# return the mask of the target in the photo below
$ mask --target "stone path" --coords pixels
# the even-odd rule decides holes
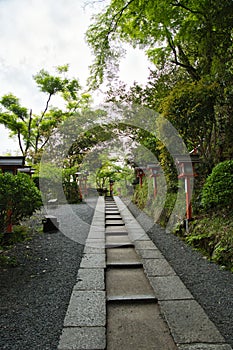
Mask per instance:
[[[161,253],[123,203],[118,197],[110,198],[99,197],[77,278],[77,282],[74,287],[64,322],[64,326],[60,340],[58,350],[79,350],[83,349],[96,350],[106,349],[111,350],[119,349],[128,350],[151,350],[228,350],[232,349],[225,341],[215,326],[210,320]]]

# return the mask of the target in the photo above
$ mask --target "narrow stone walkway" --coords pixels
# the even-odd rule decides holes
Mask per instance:
[[[231,350],[215,326],[209,319],[202,308],[195,300],[172,268],[121,200],[117,197],[99,197],[77,278],[77,282],[74,287],[64,322],[64,326],[60,340],[58,350],[79,350],[83,349],[96,350],[106,349],[111,350],[124,349],[122,350],[140,349],[151,350]]]

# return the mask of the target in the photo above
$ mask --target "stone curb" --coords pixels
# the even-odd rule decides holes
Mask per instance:
[[[64,322],[64,325],[57,350],[81,350],[85,349],[90,350],[96,349],[101,350],[105,349],[106,345],[106,300],[104,270],[106,266],[105,247],[105,228],[104,197],[99,197],[88,236],[86,242],[83,255],[77,277],[77,282],[73,289]]]

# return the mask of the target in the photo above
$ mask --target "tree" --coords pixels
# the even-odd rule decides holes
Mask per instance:
[[[11,93],[3,96],[0,101],[1,106],[3,107],[0,113],[0,123],[5,125],[10,130],[12,135],[16,135],[18,139],[20,149],[23,155],[31,158],[33,163],[36,163],[40,160],[41,154],[51,135],[56,128],[65,120],[72,115],[78,110],[88,105],[90,100],[90,94],[80,94],[81,86],[76,78],[69,79],[66,74],[68,71],[68,65],[56,67],[57,75],[51,75],[50,73],[43,69],[33,77],[40,91],[46,94],[47,98],[44,110],[39,114],[34,114],[32,110],[20,105],[20,100]],[[52,98],[56,95],[60,95],[63,99],[65,105],[64,110],[50,105]]]
[[[122,179],[127,175],[129,174],[129,168],[127,167],[121,166],[117,164],[118,159],[102,157],[102,162],[101,166],[97,169],[96,174],[96,182],[97,188],[101,190],[102,191],[107,188],[107,185],[109,185],[111,179],[113,182],[118,181]]]
[[[90,27],[87,33],[87,38],[96,56],[95,62],[92,66],[90,79],[94,88],[102,83],[106,71],[112,67],[108,65],[109,60],[117,59],[115,42],[119,40],[143,48],[151,61],[155,64],[155,69],[152,73],[145,89],[135,83],[128,92],[122,83],[117,89],[110,88],[106,99],[114,102],[125,101],[139,104],[157,110],[168,119],[175,126],[190,150],[199,145],[209,173],[214,165],[223,160],[233,158],[232,137],[232,86],[233,80],[232,71],[232,36],[233,6],[230,0],[223,1],[225,2],[208,0],[203,1],[155,0],[144,1],[134,0],[129,1],[112,0],[105,10],[95,17],[95,21]],[[101,61],[101,66],[97,66]]]
[[[216,74],[224,71],[231,56],[229,50],[232,45],[232,26],[233,12],[231,0],[223,1],[219,0],[215,1],[209,0],[204,1],[154,0],[112,0],[103,12],[95,16],[95,21],[89,28],[87,32],[87,40],[92,48],[95,55],[95,60],[91,68],[91,82],[93,87],[101,85],[109,63],[119,58],[119,41],[127,42],[134,46],[144,47],[151,61],[159,68],[170,65],[179,67],[186,71],[192,80],[199,80],[203,75]]]

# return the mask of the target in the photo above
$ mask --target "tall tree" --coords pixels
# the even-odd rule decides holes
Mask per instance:
[[[22,106],[19,99],[11,93],[3,96],[0,100],[2,108],[0,112],[0,123],[5,125],[10,130],[12,135],[17,135],[19,146],[21,151],[24,156],[31,158],[32,162],[36,163],[40,158],[43,150],[53,132],[61,123],[80,109],[88,104],[90,100],[90,95],[88,94],[80,93],[81,87],[77,79],[75,78],[70,79],[67,77],[68,65],[56,67],[56,75],[52,75],[47,71],[43,69],[33,77],[40,91],[46,94],[46,102],[43,111],[39,114],[34,114],[33,110]],[[55,95],[59,95],[63,98],[64,104],[64,108],[63,109],[51,106],[51,100]]]
[[[111,0],[105,11],[95,17],[95,22],[88,28],[87,39],[95,54],[95,60],[91,68],[90,82],[94,88],[102,83],[106,72],[113,66],[108,63],[118,59],[116,42],[127,42],[134,46],[139,46],[145,50],[149,58],[155,65],[155,69],[146,88],[142,89],[139,85],[134,85],[128,93],[122,85],[117,91],[109,90],[108,99],[115,101],[125,100],[154,108],[172,122],[191,149],[200,144],[203,156],[209,164],[209,170],[218,162],[233,156],[231,137],[232,133],[232,85],[233,81],[232,68],[232,51],[233,43],[232,39],[233,5],[231,0],[221,1],[203,0]]]
[[[119,59],[119,44],[118,40],[130,43],[134,46],[139,46],[145,49],[151,61],[159,67],[169,63],[180,67],[187,71],[193,80],[197,80],[205,74],[209,74],[213,71],[223,70],[230,56],[229,49],[232,44],[231,37],[232,31],[233,9],[232,1],[210,0],[200,1],[190,0],[112,0],[102,13],[98,14],[87,32],[87,39],[92,48],[95,55],[95,60],[91,70],[91,79],[93,86],[98,86],[103,80],[105,70],[112,59]]]

